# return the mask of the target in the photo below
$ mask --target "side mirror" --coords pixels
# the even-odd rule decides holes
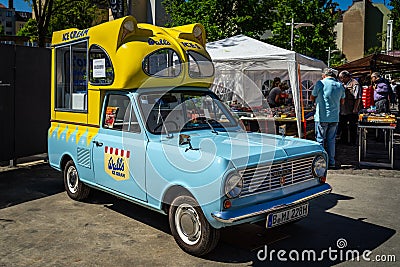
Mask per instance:
[[[182,134],[180,134],[179,137],[179,145],[185,145],[189,144],[190,146],[190,135]]]
[[[185,153],[186,152],[190,150],[199,150],[199,148],[193,148],[191,143],[190,136],[191,135],[181,134],[179,136],[179,145],[189,145],[189,147],[185,149]]]

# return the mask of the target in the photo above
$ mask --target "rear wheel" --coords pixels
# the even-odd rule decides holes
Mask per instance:
[[[68,161],[64,169],[64,185],[66,190],[69,197],[75,200],[82,200],[88,197],[88,196],[90,192],[90,188],[86,185],[81,182],[79,178],[78,172],[74,163],[71,159],[70,161]]]
[[[172,234],[178,245],[185,251],[192,255],[199,256],[209,253],[217,245],[220,235],[219,230],[212,227],[203,214],[201,209],[195,199],[189,196],[180,196],[174,199],[169,210],[169,222]]]

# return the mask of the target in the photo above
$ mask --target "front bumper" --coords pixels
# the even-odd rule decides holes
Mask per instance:
[[[217,211],[211,213],[212,217],[216,219],[217,221],[225,223],[234,223],[234,222],[265,214],[279,210],[288,208],[295,205],[306,202],[314,198],[330,193],[332,189],[330,185],[325,183],[321,185],[298,192],[288,196],[252,206],[239,209],[235,210]]]

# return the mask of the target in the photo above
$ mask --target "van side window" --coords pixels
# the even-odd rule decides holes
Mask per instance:
[[[164,48],[166,49],[161,49],[154,52],[145,57],[142,66],[145,73],[150,76],[167,77],[175,77],[179,75],[181,71],[181,62],[179,57],[177,53],[173,50],[169,48]]]
[[[133,108],[134,107],[131,107],[131,113],[130,121],[129,132],[138,133],[142,132],[135,112]],[[132,104],[131,102],[131,106],[132,106]]]
[[[108,96],[106,104],[105,113],[103,117],[104,118],[103,127],[106,128],[121,131],[140,132],[140,127],[137,120],[136,116],[131,103],[129,97],[124,95],[112,94]]]
[[[89,60],[90,80],[91,84],[98,85],[109,85],[113,83],[114,77],[114,72],[112,64],[110,59],[108,55],[100,46],[96,45],[91,45],[89,52]]]
[[[194,51],[188,51],[187,53],[189,61],[189,76],[193,78],[206,77],[210,77],[214,75],[214,66],[211,60],[199,53]]]
[[[56,84],[55,91],[55,109],[64,109],[74,111],[87,111],[87,66],[87,41],[85,40],[79,42],[60,47],[55,47],[56,53],[56,69],[55,78]]]

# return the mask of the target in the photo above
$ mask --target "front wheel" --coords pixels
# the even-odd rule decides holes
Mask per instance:
[[[172,234],[178,245],[185,251],[190,254],[197,256],[205,255],[215,248],[219,240],[220,234],[219,230],[212,227],[203,214],[201,209],[195,199],[189,196],[180,196],[174,199],[169,210],[169,222]]]
[[[64,169],[64,185],[66,190],[69,197],[75,200],[82,200],[88,197],[88,196],[90,192],[90,188],[86,185],[81,182],[79,178],[78,172],[74,163],[71,159],[70,161],[68,161]]]

